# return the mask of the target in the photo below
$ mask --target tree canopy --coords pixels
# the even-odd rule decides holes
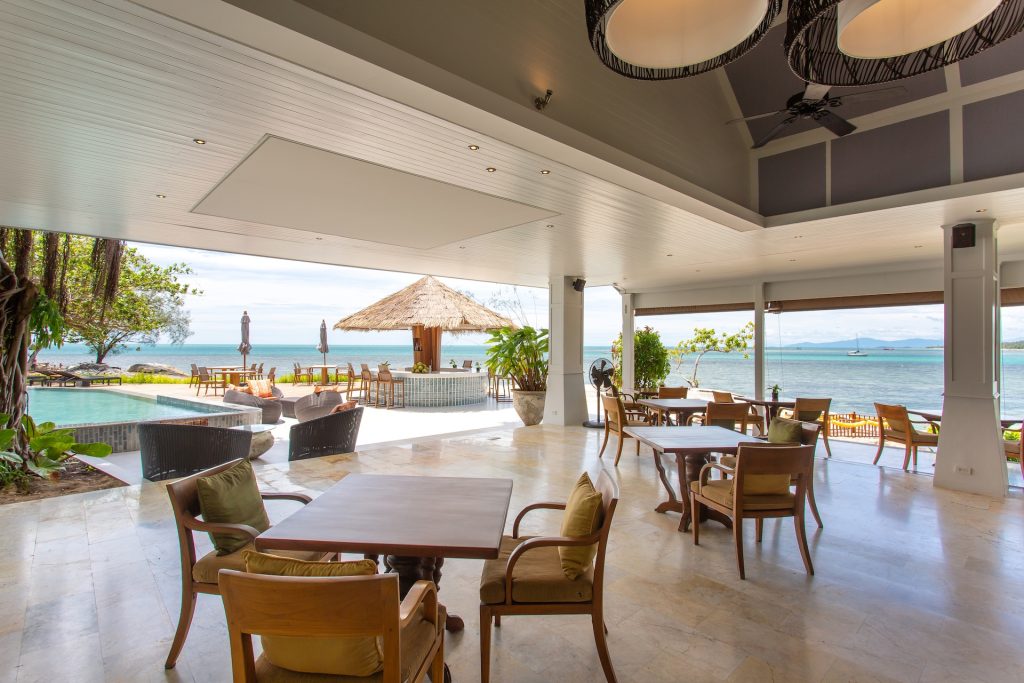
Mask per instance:
[[[688,356],[694,356],[692,370],[690,376],[687,380],[692,387],[699,387],[698,375],[701,359],[708,353],[730,353],[744,350],[744,358],[750,357],[745,351],[749,346],[749,342],[753,339],[754,329],[753,322],[749,322],[738,331],[734,333],[718,333],[712,328],[694,328],[694,333],[691,338],[681,341],[669,352],[678,369],[680,369]]]
[[[634,339],[634,388],[643,391],[655,391],[670,374],[671,368],[668,350],[661,341],[660,334],[648,325],[643,328],[635,330]],[[621,367],[622,353],[622,337],[621,333],[612,345],[612,354],[614,370],[614,381],[617,386],[622,387]]]

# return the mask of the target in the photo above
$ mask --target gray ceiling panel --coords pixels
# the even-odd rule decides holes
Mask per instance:
[[[1021,123],[1024,119],[1024,91],[1022,91],[966,105],[963,110],[964,134],[964,176],[967,181],[1024,172],[1024,135],[1021,131]]]

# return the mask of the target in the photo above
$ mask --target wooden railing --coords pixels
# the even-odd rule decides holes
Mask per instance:
[[[853,412],[849,413],[834,413],[830,414],[829,436],[851,437],[878,438],[878,424],[877,417],[873,415],[863,415]]]

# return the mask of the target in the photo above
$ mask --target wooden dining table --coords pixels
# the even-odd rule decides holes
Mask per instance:
[[[222,385],[225,389],[228,384],[240,385],[241,381],[251,376],[255,376],[255,371],[247,370],[242,366],[211,366],[207,368],[216,376],[220,376]]]
[[[631,426],[624,429],[626,433],[652,448],[660,479],[668,495],[668,499],[657,506],[654,511],[661,513],[673,511],[682,513],[678,530],[687,531],[691,520],[689,487],[691,482],[698,480],[701,468],[708,462],[710,453],[735,454],[741,444],[762,442],[764,440],[721,427],[709,426],[683,427],[665,426]],[[666,453],[675,455],[680,490],[678,497],[670,482],[662,458]],[[726,515],[702,506],[700,521],[713,519],[731,528],[732,522]]]
[[[304,550],[336,553],[347,552],[361,553],[375,560],[383,555],[385,567],[398,575],[400,590],[403,597],[418,580],[431,580],[439,586],[445,558],[494,559],[498,557],[510,501],[513,482],[509,479],[436,477],[396,475],[349,474],[314,500],[255,538],[257,550]],[[464,619],[449,612],[446,627],[449,632],[463,631]]]
[[[330,384],[329,373],[332,368],[336,373],[338,369],[338,364],[333,365],[312,365],[307,368],[311,376],[314,370],[320,370],[321,374],[321,384],[325,385]]]
[[[754,397],[742,396],[738,396],[736,401],[748,403],[765,408],[765,428],[769,427],[772,420],[778,416],[780,409],[785,408],[791,409],[795,407],[795,399],[782,398],[772,399],[759,399]]]
[[[645,398],[637,400],[638,404],[650,409],[655,415],[656,425],[661,425],[667,422],[666,417],[674,414],[679,416],[684,423],[692,414],[704,412],[708,404],[708,400],[698,399],[658,398]]]

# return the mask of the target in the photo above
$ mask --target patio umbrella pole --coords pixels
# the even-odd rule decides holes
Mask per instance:
[[[237,350],[242,354],[242,372],[241,377],[244,378],[247,367],[247,354],[251,351],[250,336],[250,319],[246,311],[243,311],[243,315],[241,319],[241,342]]]

